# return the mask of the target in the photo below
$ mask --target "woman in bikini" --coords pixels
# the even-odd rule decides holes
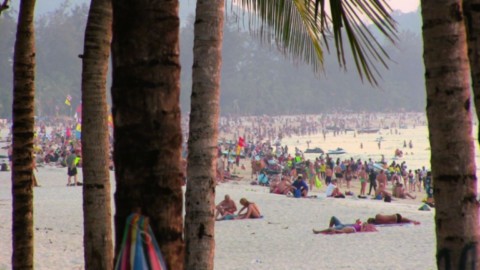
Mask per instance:
[[[262,217],[261,216],[260,211],[258,207],[255,203],[251,202],[244,198],[240,199],[240,203],[243,207],[238,213],[238,217],[237,215],[236,219],[258,218]],[[246,210],[246,213],[244,214],[241,213],[245,210]]]
[[[352,224],[344,224],[334,216],[330,219],[329,228],[322,230],[316,230],[314,229],[312,230],[314,234],[346,234],[360,232],[373,232],[377,231],[377,230],[374,224],[364,223],[363,223],[358,219]]]
[[[360,194],[362,196],[366,196],[365,191],[366,191],[366,187],[368,176],[367,172],[366,171],[364,166],[363,165],[359,174],[360,181],[361,185]]]

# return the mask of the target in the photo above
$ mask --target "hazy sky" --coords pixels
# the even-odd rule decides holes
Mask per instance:
[[[416,11],[420,4],[420,0],[386,0],[387,2],[393,10],[400,10],[404,13]],[[42,14],[46,12],[51,11],[58,7],[62,3],[66,1],[64,0],[36,0],[36,15]],[[181,9],[180,12],[184,14],[193,13],[195,9],[195,0],[179,0]],[[90,0],[67,0],[69,2],[73,4],[90,3]],[[12,1],[12,5],[17,11],[19,1]]]
[[[400,10],[405,13],[416,11],[420,4],[420,0],[387,0],[387,2],[393,10]]]

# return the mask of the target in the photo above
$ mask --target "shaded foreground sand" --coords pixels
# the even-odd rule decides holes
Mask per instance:
[[[216,249],[215,254],[215,269],[403,269],[436,269],[435,260],[434,211],[418,211],[419,202],[403,200],[389,203],[372,200],[357,200],[350,197],[343,199],[326,199],[321,192],[316,199],[296,199],[278,195],[268,194],[267,188],[247,185],[248,181],[241,181],[218,185],[216,197],[217,204],[227,193],[238,203],[240,197],[245,197],[259,205],[264,218],[255,220],[220,221],[215,224]],[[83,269],[83,244],[82,187],[66,187],[66,169],[52,168],[40,168],[37,176],[42,187],[35,188],[35,269]],[[357,218],[364,220],[377,213],[398,213],[421,222],[420,226],[383,227],[377,232],[346,235],[313,235],[312,228],[326,228],[330,217],[334,215],[346,222],[352,222]],[[10,269],[11,247],[11,189],[9,172],[0,172],[0,269]]]

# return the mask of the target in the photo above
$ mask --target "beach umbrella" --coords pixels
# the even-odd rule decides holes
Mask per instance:
[[[127,219],[127,225],[125,228],[120,253],[116,261],[115,270],[166,270],[166,264],[161,253],[157,242],[149,225],[148,218],[139,214],[133,213]]]

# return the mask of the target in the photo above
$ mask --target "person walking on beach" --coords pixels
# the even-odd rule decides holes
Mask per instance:
[[[343,171],[340,165],[340,161],[338,159],[336,165],[334,168],[335,176],[338,181],[339,188],[340,187],[342,186],[343,176]]]
[[[327,186],[329,185],[332,180],[333,172],[332,168],[330,166],[326,166],[325,176],[326,174],[325,181]]]
[[[38,171],[38,169],[36,163],[36,158],[35,154],[33,154],[32,165],[32,187],[40,187],[40,186],[37,181],[36,174],[35,176],[35,171],[39,172]]]
[[[67,156],[66,160],[68,179],[67,186],[77,186],[77,169],[76,165],[77,159],[76,153],[72,151],[67,151]],[[72,185],[71,180],[72,176],[74,178],[74,182]]]
[[[382,188],[386,188],[387,182],[387,178],[384,170],[382,169],[378,175],[377,175],[376,179],[378,183],[378,186]]]

